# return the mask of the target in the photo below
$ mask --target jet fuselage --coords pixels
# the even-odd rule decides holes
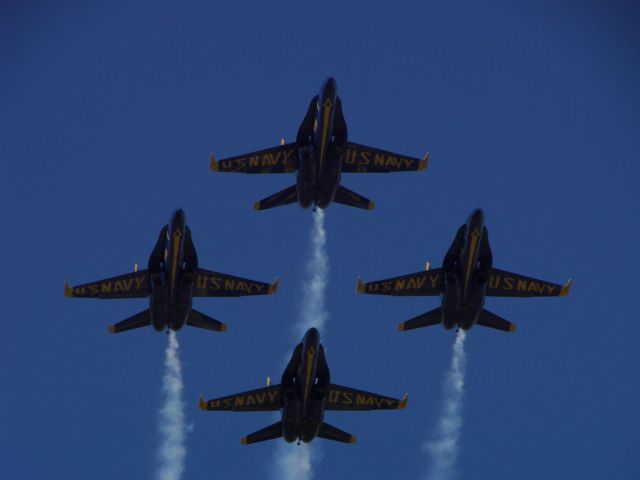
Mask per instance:
[[[299,164],[297,181],[298,201],[303,208],[315,205],[321,208],[325,208],[333,201],[341,176],[342,162],[346,151],[347,131],[341,107],[341,101],[337,94],[337,86],[334,78],[328,78],[324,84],[319,95],[313,98],[306,115],[299,129],[297,137]]]
[[[492,266],[492,255],[488,240],[488,234],[484,222],[484,215],[481,209],[476,209],[471,214],[466,224],[460,228],[443,262],[444,284],[444,290],[442,300],[442,323],[446,330],[458,326],[464,330],[471,328],[477,321],[484,307],[488,277]]]
[[[197,260],[188,228],[186,224],[186,216],[182,210],[178,209],[172,216],[168,226],[162,230],[156,246],[149,260],[148,268],[150,273],[150,313],[153,327],[158,331],[165,329],[179,330],[186,322],[191,311],[192,303],[192,287],[197,267]]]
[[[296,348],[282,378],[283,398],[284,403],[282,413],[283,436],[287,442],[301,441],[308,442],[317,436],[324,419],[324,408],[330,380],[330,376],[324,353],[323,347],[319,341],[319,333],[317,329],[311,327],[305,335],[303,341]]]

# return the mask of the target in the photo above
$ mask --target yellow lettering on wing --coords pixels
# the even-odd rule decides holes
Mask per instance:
[[[136,286],[135,288],[138,290],[142,289],[142,287],[146,279],[146,277],[142,276],[141,277],[137,277],[135,278]]]
[[[371,162],[371,152],[365,151],[360,151],[360,158],[358,163],[361,165],[369,165]]]
[[[522,279],[518,279],[516,289],[519,291],[526,291],[528,290],[527,285],[527,281]]]
[[[345,163],[348,164],[354,164],[356,161],[356,154],[357,154],[356,150],[351,149],[347,149],[344,159]]]
[[[340,392],[335,390],[330,390],[328,397],[328,402],[333,404],[338,403],[340,395]]]
[[[341,403],[345,405],[349,405],[353,404],[353,396],[351,392],[341,392]]]
[[[504,282],[502,288],[505,290],[513,290],[514,288],[514,282],[515,282],[514,278],[510,277],[505,277],[504,276],[503,281]]]
[[[101,284],[101,293],[111,293],[113,286],[111,282],[105,282]]]
[[[245,404],[245,397],[239,396],[234,398],[234,407],[244,406]]]
[[[551,285],[547,284],[545,285],[547,289],[549,294],[554,294],[554,292],[557,288],[558,287]]]
[[[431,287],[434,288],[436,288],[439,284],[440,276],[439,274],[437,275],[430,275],[429,278],[431,283]]]
[[[269,401],[270,403],[274,403],[280,392],[279,390],[273,390],[275,391],[271,391],[267,392],[269,397]]]
[[[489,282],[489,288],[496,289],[498,289],[500,285],[500,279],[501,279],[499,275],[492,274],[490,277]]]

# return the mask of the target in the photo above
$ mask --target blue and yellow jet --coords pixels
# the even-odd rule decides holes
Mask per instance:
[[[304,208],[312,206],[326,208],[332,201],[363,209],[374,209],[374,202],[340,185],[341,173],[381,173],[424,170],[428,165],[429,154],[420,159],[349,142],[347,128],[343,114],[341,100],[337,93],[337,86],[334,78],[328,78],[324,84],[319,95],[314,96],[298,131],[296,141],[292,143],[283,143],[279,146],[217,161],[212,154],[210,161],[210,170],[214,172],[269,173],[288,173],[297,171],[297,183],[256,203],[255,209],[262,210],[297,202]]]
[[[514,324],[483,308],[486,296],[507,297],[544,297],[565,296],[570,292],[571,280],[561,285],[500,270],[493,267],[493,260],[487,229],[484,225],[484,215],[482,209],[477,209],[472,212],[467,222],[460,227],[445,257],[441,268],[426,270],[411,274],[365,283],[358,279],[357,293],[399,296],[442,296],[441,307],[430,311],[400,324],[399,330],[404,331],[438,324],[442,324],[447,330],[457,327],[467,330],[476,324],[512,333],[516,328]]]
[[[72,287],[65,282],[64,293],[66,297],[107,299],[140,298],[149,297],[150,303],[149,308],[110,327],[108,332],[115,333],[151,325],[158,331],[169,329],[176,331],[186,324],[192,326],[214,331],[224,332],[228,328],[225,324],[192,309],[192,297],[233,297],[251,295],[262,295],[276,293],[278,280],[270,284],[198,268],[198,259],[184,212],[179,208],[172,216],[169,224],[163,227],[148,262],[148,268],[123,275]]]
[[[355,443],[356,437],[324,422],[324,412],[330,410],[353,411],[386,410],[405,409],[408,399],[406,394],[401,400],[330,383],[330,374],[317,328],[310,328],[306,333],[301,343],[296,346],[290,361],[285,370],[280,384],[272,385],[268,382],[267,387],[206,401],[201,395],[199,402],[200,410],[245,412],[282,410],[282,419],[273,424],[242,438],[241,444],[250,444],[283,437],[287,442],[310,442],[316,437],[347,443]]]

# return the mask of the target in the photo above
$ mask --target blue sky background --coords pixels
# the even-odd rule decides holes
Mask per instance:
[[[269,414],[204,413],[196,409],[199,392],[211,397],[261,386],[267,375],[280,378],[284,354],[293,350],[312,221],[311,212],[292,206],[265,212],[252,211],[253,202],[293,183],[294,176],[209,175],[208,156],[212,150],[220,158],[292,140],[309,102],[327,75],[336,76],[351,140],[416,156],[431,150],[432,160],[426,173],[343,176],[344,185],[377,201],[372,213],[335,205],[325,212],[331,273],[327,295],[330,317],[323,336],[333,381],[389,395],[411,394],[409,408],[404,412],[328,413],[327,421],[358,436],[354,446],[319,441],[317,478],[420,478],[428,468],[421,446],[437,420],[444,371],[449,364],[454,335],[438,327],[399,334],[396,323],[438,306],[438,299],[356,296],[356,276],[369,280],[420,270],[427,259],[438,266],[457,229],[474,207],[484,207],[496,267],[557,282],[574,279],[572,295],[562,299],[488,299],[487,308],[518,324],[514,335],[475,327],[467,338],[468,365],[459,478],[635,479],[640,466],[640,326],[637,309],[639,252],[640,50],[640,8],[633,1],[327,2],[308,4],[292,1],[258,2],[2,2],[0,18],[0,202],[4,344],[0,351],[0,477],[8,479],[153,478],[165,335],[149,329],[111,336],[106,327],[146,307],[146,301],[82,301],[63,298],[63,280],[80,283],[130,271],[135,262],[145,265],[160,229],[176,206],[185,208],[202,267],[263,280],[281,275],[279,294],[268,298],[198,299],[193,306],[230,325],[225,335],[187,329],[180,331],[188,418],[191,424],[185,479],[241,479],[272,476],[276,444],[240,446],[239,438],[274,421]]]

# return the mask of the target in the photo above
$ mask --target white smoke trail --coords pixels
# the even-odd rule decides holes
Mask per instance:
[[[297,332],[300,337],[311,327],[314,327],[321,331],[328,317],[325,305],[325,292],[327,284],[329,268],[328,265],[328,256],[326,250],[326,231],[324,227],[324,211],[318,208],[314,213],[314,225],[311,235],[311,241],[312,247],[311,258],[306,267],[311,279],[303,283],[303,301],[301,314],[301,318],[297,325]]]
[[[183,473],[186,454],[186,440],[187,428],[185,420],[184,405],[182,398],[183,383],[182,376],[182,368],[179,356],[179,344],[174,331],[170,331],[168,344],[165,353],[165,373],[163,377],[163,391],[164,403],[160,411],[160,423],[159,428],[162,440],[158,453],[159,467],[157,474],[158,480],[179,480]]]
[[[451,366],[446,375],[443,396],[443,410],[432,439],[423,445],[423,449],[429,454],[431,461],[431,467],[426,478],[430,480],[450,480],[456,477],[455,465],[458,454],[458,445],[462,423],[462,399],[464,391],[464,386],[466,366],[466,357],[464,349],[465,335],[464,330],[459,330],[453,347],[453,354]]]
[[[324,213],[321,209],[317,209],[314,214],[314,225],[311,235],[312,252],[310,260],[306,266],[310,279],[303,284],[303,300],[300,320],[296,325],[296,329],[299,339],[310,327],[315,327],[322,332],[328,316],[325,304],[325,294],[328,278],[328,256],[326,250],[326,232],[324,226]],[[276,468],[275,479],[280,480],[311,480],[313,476],[312,466],[319,461],[321,456],[320,450],[310,444],[295,445],[281,442],[276,451]]]

